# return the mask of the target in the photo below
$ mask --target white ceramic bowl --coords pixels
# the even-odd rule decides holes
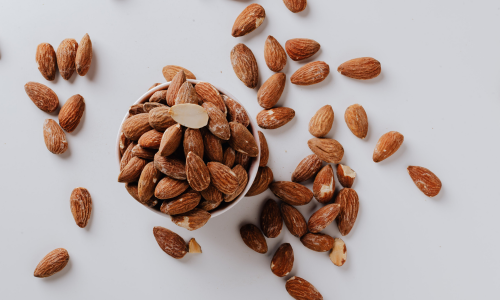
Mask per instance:
[[[254,181],[259,167],[260,155],[260,144],[257,126],[252,115],[251,117],[247,110],[247,114],[250,120],[248,128],[253,135],[259,148],[259,156],[255,158],[251,158],[248,173],[248,183],[244,191],[236,199],[229,203],[223,202],[219,207],[212,211],[211,210],[212,218],[221,215],[226,212],[231,208],[235,206],[238,202],[242,200]],[[167,82],[156,87],[150,90],[140,97],[134,104],[144,103],[155,92],[169,86],[171,82]],[[129,114],[127,112],[122,121],[118,134],[116,147],[117,151],[118,164],[120,163],[121,157],[119,146],[122,128],[124,121],[128,118]],[[235,97],[222,88],[215,86],[221,93],[226,95],[241,104]],[[166,217],[170,217],[169,216],[155,209],[144,206],[157,213]],[[189,82],[196,84],[201,81],[188,79]]]

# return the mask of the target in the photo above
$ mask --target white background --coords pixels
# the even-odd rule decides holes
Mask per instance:
[[[267,16],[263,25],[250,35],[234,39],[230,34],[235,17],[252,1],[209,0],[185,1],[148,0],[28,1],[0,1],[0,180],[0,299],[290,299],[285,289],[285,280],[294,274],[312,282],[326,299],[497,299],[500,263],[498,175],[499,164],[498,121],[500,86],[500,4],[496,1],[398,1],[394,0],[310,1],[308,8],[298,15],[288,11],[281,1],[254,1],[265,6]],[[269,164],[277,180],[288,180],[298,162],[309,153],[307,124],[316,110],[329,103],[335,111],[335,123],[329,135],[342,143],[346,152],[343,161],[359,173],[354,186],[360,197],[360,209],[355,228],[344,240],[348,250],[347,264],[340,268],[331,264],[327,253],[316,253],[306,248],[285,229],[277,239],[268,239],[269,251],[265,256],[246,248],[239,235],[239,227],[246,222],[257,223],[264,200],[274,197],[270,191],[243,201],[227,213],[211,220],[205,227],[193,233],[173,225],[170,220],[141,207],[116,180],[119,175],[114,141],[122,118],[129,106],[155,82],[163,82],[162,67],[168,64],[182,65],[195,73],[197,78],[224,87],[244,104],[253,117],[261,110],[256,101],[257,90],[247,89],[234,74],[228,56],[233,46],[242,41],[252,49],[259,63],[261,82],[273,74],[264,63],[263,48],[267,35],[273,35],[283,46],[289,38],[305,37],[318,41],[323,48],[309,61],[322,60],[330,64],[332,73],[323,83],[306,88],[288,84],[278,105],[296,109],[296,118],[282,129],[264,131],[271,151]],[[68,134],[69,151],[57,157],[45,149],[41,125],[46,118],[58,118],[35,107],[23,90],[27,81],[44,82],[56,92],[62,104],[73,94],[80,93],[86,100],[86,113],[76,132]],[[45,41],[56,47],[65,38],[81,39],[88,32],[94,47],[92,66],[87,76],[48,82],[41,76],[35,64],[35,46]],[[176,261],[159,249],[151,230],[157,225],[173,229],[187,240],[195,236],[205,252]],[[371,81],[356,81],[337,74],[336,67],[346,60],[368,55],[382,62],[382,75]],[[69,208],[70,192],[78,185],[89,189],[95,208],[88,228],[76,227]],[[408,165],[426,166],[441,178],[443,186],[440,196],[430,200],[417,189],[405,171]],[[48,279],[33,278],[33,270],[42,257],[57,246],[67,248],[71,257],[69,265],[60,273]],[[403,147],[391,158],[376,165],[371,159],[374,145],[382,134],[393,129],[405,135]],[[346,108],[355,102],[365,106],[370,124],[368,137],[362,141],[350,133],[342,117]],[[295,255],[294,269],[287,278],[277,278],[268,268],[274,252],[282,242],[291,242]],[[319,206],[315,200],[300,209],[307,219]],[[304,63],[289,61],[284,71],[288,78]],[[340,237],[335,224],[324,231],[335,237]]]

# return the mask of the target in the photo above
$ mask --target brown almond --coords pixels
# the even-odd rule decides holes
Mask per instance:
[[[338,72],[343,75],[352,78],[361,80],[365,80],[374,78],[378,76],[381,72],[381,66],[380,62],[373,58],[369,57],[362,57],[347,61],[342,64],[338,67]]]
[[[263,208],[260,218],[260,225],[263,232],[266,237],[270,238],[274,238],[278,237],[282,230],[283,224],[283,219],[282,219],[279,206],[276,201],[270,199],[266,201],[266,202]]]
[[[207,201],[213,203],[218,203],[220,204],[223,200],[223,196],[221,192],[211,183],[208,187],[208,188],[200,192],[201,196]]]
[[[188,212],[182,214],[176,215],[171,217],[173,223],[190,231],[196,230],[204,226],[208,221],[211,217],[211,214],[203,210],[198,208],[194,208],[194,209]]]
[[[78,48],[78,43],[73,39],[66,39],[61,42],[62,43],[58,46],[56,55],[57,59],[57,64],[61,75],[65,80],[69,80],[73,74],[75,70],[75,61]]]
[[[187,82],[184,82],[180,88],[176,98],[174,102],[176,104],[174,105],[188,103],[195,104],[199,104],[199,100],[198,95],[195,89],[191,83],[186,81]]]
[[[159,149],[163,135],[163,133],[155,130],[156,129],[153,129],[145,133],[139,138],[138,143],[142,148],[155,149]]]
[[[309,123],[309,131],[314,137],[320,138],[326,136],[330,131],[333,125],[334,117],[334,111],[330,105],[325,105],[317,111],[311,119]]]
[[[335,203],[324,206],[311,215],[308,222],[308,227],[309,231],[313,233],[317,233],[325,229],[328,225],[332,223],[339,213],[340,211],[340,204]]]
[[[259,166],[262,167],[266,166],[268,162],[269,158],[269,150],[268,146],[267,141],[264,135],[261,131],[258,131],[259,138],[260,142],[260,159]]]
[[[55,79],[57,65],[57,61],[56,54],[52,45],[46,43],[42,43],[37,46],[36,55],[36,62],[39,70],[43,77],[47,80],[51,81]]]
[[[212,134],[212,133],[207,130],[206,129],[202,135],[203,137],[204,150],[205,156],[209,161],[222,162],[223,160],[223,150],[221,140]]]
[[[28,96],[39,109],[45,112],[49,113],[53,112],[58,108],[59,104],[59,100],[57,96],[53,90],[46,86],[42,84],[34,82],[29,82],[24,85],[25,91]]]
[[[254,137],[250,131],[244,126],[240,123],[234,122],[229,123],[231,134],[230,133],[229,145],[236,151],[241,152],[251,157],[257,157],[259,154],[259,149]]]
[[[283,1],[286,6],[291,12],[296,13],[303,11],[307,6],[307,0],[283,0]]]
[[[259,168],[253,183],[246,195],[247,197],[259,195],[260,194],[267,190],[269,186],[273,180],[273,174],[272,170],[268,167],[264,167],[259,167]]]
[[[273,36],[269,35],[265,42],[264,51],[264,56],[266,63],[270,70],[275,71],[273,72],[278,72],[282,71],[286,64],[287,60],[287,56],[284,49],[281,45]]]
[[[257,95],[258,102],[260,106],[266,109],[269,109],[275,106],[279,100],[284,90],[286,81],[286,75],[283,73],[276,73],[269,78],[260,88]]]
[[[123,155],[126,149],[127,149],[131,142],[129,139],[127,139],[123,133],[122,131],[120,134],[120,139],[119,144],[120,154]]]
[[[176,259],[180,259],[184,257],[187,253],[187,248],[186,243],[183,238],[174,232],[164,227],[156,226],[153,230],[154,235],[157,242],[161,249],[166,253]]]
[[[196,78],[194,74],[190,71],[182,67],[173,65],[166,65],[162,70],[163,75],[167,82],[168,82],[172,81],[176,74],[180,71],[184,71],[186,78],[196,80]]]
[[[208,162],[207,164],[210,174],[211,183],[220,191],[225,194],[231,194],[235,192],[238,186],[238,180],[235,173],[228,167],[218,162]]]
[[[359,208],[359,199],[357,194],[354,189],[347,188],[343,188],[336,197],[335,203],[340,204],[340,212],[337,217],[336,220],[339,231],[343,236],[347,235],[351,230],[356,220]]]
[[[308,188],[300,184],[294,182],[284,181],[279,181],[271,183],[269,187],[274,194],[282,200],[287,203],[291,205],[297,206],[306,205],[312,200],[313,194]]]
[[[410,176],[415,184],[426,196],[431,197],[437,196],[441,190],[442,184],[440,180],[434,173],[427,169],[423,167],[415,166],[408,166],[407,170]]]
[[[235,152],[235,164],[238,165],[238,164],[242,166],[244,169],[248,169],[248,166],[249,168],[251,158],[245,154],[240,152]]]
[[[320,49],[320,44],[312,39],[300,38],[294,38],[296,39],[291,39],[286,42],[285,47],[287,53],[290,58],[295,61],[298,61],[306,59],[312,56],[317,53]]]
[[[143,109],[145,113],[148,113],[154,109],[160,107],[168,107],[165,105],[160,103],[154,102],[147,102],[143,104]]]
[[[233,167],[235,162],[236,152],[231,147],[227,147],[224,151],[222,163],[228,167],[231,168]]]
[[[258,67],[257,62],[253,53],[246,45],[240,43],[235,46],[232,50],[230,56],[233,69],[238,78],[248,87],[253,89],[257,86],[259,77]]]
[[[404,140],[404,136],[398,132],[392,131],[381,136],[376,145],[374,150],[373,157],[373,161],[377,163],[382,161],[393,155],[401,146]]]
[[[276,276],[281,277],[287,276],[291,271],[293,267],[294,259],[294,255],[292,247],[289,243],[283,243],[278,249],[274,255],[271,264],[271,270]]]
[[[359,104],[355,104],[348,107],[345,113],[345,121],[348,127],[355,136],[359,138],[363,139],[367,136],[368,130],[368,120],[367,115],[363,107]]]
[[[184,135],[183,145],[185,157],[191,151],[198,155],[199,157],[203,157],[204,155],[204,149],[203,138],[199,129],[186,128]]]
[[[326,79],[330,72],[329,65],[322,61],[315,61],[317,62],[312,62],[305,65],[296,71],[290,78],[292,83],[298,85],[311,85],[319,83]]]
[[[201,195],[197,192],[192,190],[190,190],[170,200],[163,202],[160,209],[163,213],[170,215],[176,215],[185,213],[190,211],[197,207],[201,199]]]
[[[230,122],[236,122],[240,123],[246,127],[250,124],[250,121],[245,109],[237,102],[233,99],[225,95],[221,95],[224,101],[227,108],[228,120]]]
[[[75,221],[77,225],[81,228],[85,228],[87,225],[91,215],[92,209],[92,203],[91,196],[87,189],[80,187],[73,189],[70,197],[70,201],[71,211]]]
[[[135,143],[131,142],[128,146],[121,158],[120,163],[120,171],[122,171],[128,163],[133,156],[134,156],[132,151],[133,149],[136,145]]]
[[[156,153],[157,153],[156,149],[150,149],[144,148],[137,144],[133,147],[131,152],[132,156],[134,156],[147,160],[153,160]]]
[[[168,156],[174,153],[179,146],[181,142],[183,135],[182,129],[180,125],[181,124],[177,124],[168,128],[163,134],[159,148],[158,153],[162,156]]]
[[[202,191],[206,189],[209,185],[211,181],[210,177],[210,173],[208,168],[205,164],[201,158],[191,151],[186,158],[186,174],[189,184],[194,190],[198,191]]]
[[[198,95],[204,104],[205,103],[210,103],[216,106],[223,114],[225,116],[227,112],[226,106],[222,97],[217,89],[211,84],[207,82],[198,82],[200,83],[196,84],[195,89]]]
[[[148,120],[151,127],[158,131],[163,132],[168,128],[178,123],[170,117],[170,108],[166,106],[162,107],[160,107],[152,109],[149,113],[149,120]]]
[[[54,120],[50,119],[45,119],[43,126],[43,132],[46,148],[51,152],[55,154],[62,154],[68,149],[68,145],[65,133],[61,128]]]
[[[171,82],[167,91],[167,95],[166,100],[168,106],[174,106],[177,95],[181,87],[186,81],[186,76],[183,70],[180,70],[174,77]]]
[[[337,266],[341,266],[345,263],[347,254],[346,246],[343,240],[339,238],[335,238],[334,241],[334,245],[332,250],[329,256],[331,261]]]
[[[161,179],[156,186],[154,192],[155,197],[162,200],[175,198],[185,192],[189,187],[188,181],[182,180],[174,179],[167,176]]]
[[[232,194],[228,194],[224,195],[224,201],[226,202],[230,202],[234,200],[240,196],[246,187],[248,183],[248,175],[245,169],[240,165],[236,165],[232,170],[236,175],[236,177],[238,181],[238,185],[236,189]]]
[[[232,37],[240,37],[245,35],[251,32],[260,26],[263,22],[265,18],[265,10],[261,5],[257,4],[251,4],[245,8],[240,14],[235,21],[232,30]]]
[[[154,103],[159,103],[161,102],[166,103],[167,96],[168,92],[168,90],[161,90],[154,92],[152,96],[149,98],[149,102]],[[184,85],[185,84],[181,85],[184,86]]]
[[[331,165],[325,165],[316,176],[313,186],[313,194],[317,201],[321,203],[326,203],[330,202],[333,198],[335,190],[335,183],[333,169]]]
[[[229,124],[225,116],[213,103],[206,102],[201,105],[207,111],[209,118],[208,124],[207,126],[210,131],[217,137],[223,140],[228,140],[230,137],[230,131]]]
[[[323,138],[313,138],[308,141],[308,146],[319,158],[327,163],[339,163],[342,159],[344,154],[344,150],[341,144],[337,141],[333,139]]]
[[[219,207],[222,202],[210,202],[202,198],[198,206],[196,207],[198,208],[208,212],[215,210],[218,206]]]
[[[264,254],[267,253],[268,249],[267,243],[262,233],[258,227],[252,224],[246,224],[240,228],[240,234],[242,239],[247,246],[251,249],[258,253]]]
[[[194,238],[192,238],[189,242],[188,246],[189,250],[189,253],[202,253],[201,247],[200,246]]]
[[[306,181],[312,178],[319,172],[322,167],[322,162],[316,154],[311,154],[303,159],[298,165],[292,174],[291,179],[294,182],[301,182]]]
[[[133,104],[129,109],[129,115],[132,116],[143,113],[147,113],[146,112],[144,109],[144,105],[142,104]]]
[[[349,166],[338,164],[337,167],[337,177],[341,185],[346,188],[351,188],[356,177],[356,172],[352,170]]]
[[[285,107],[279,107],[275,108],[264,110],[258,113],[256,118],[258,126],[264,129],[276,129],[281,127],[285,125],[292,120],[295,116],[295,112],[293,109]]]
[[[323,296],[319,292],[313,285],[306,280],[299,277],[295,276],[291,278],[286,282],[286,289],[289,294],[293,298],[297,300],[323,300]],[[300,1],[298,0],[284,0],[287,1]]]
[[[281,211],[282,217],[286,226],[291,234],[297,237],[301,237],[307,233],[307,224],[305,219],[301,213],[294,207],[282,202],[281,205]]]
[[[131,140],[136,141],[145,133],[152,129],[149,122],[149,114],[142,113],[130,117],[126,119],[122,126],[122,130],[126,137]]]
[[[86,33],[80,42],[76,54],[75,63],[77,74],[84,77],[87,73],[90,67],[92,59],[92,43],[88,34]]]
[[[149,162],[144,168],[139,179],[138,184],[138,194],[140,202],[144,204],[155,194],[155,189],[162,176],[160,170],[156,169],[153,162]]]
[[[319,233],[306,233],[301,239],[302,244],[306,247],[314,251],[321,252],[326,252],[332,249],[334,244],[334,239],[330,236],[325,234]]]
[[[40,278],[45,278],[51,276],[60,271],[66,266],[69,260],[69,255],[66,249],[62,248],[58,248],[53,250],[46,255],[39,263],[36,268],[34,272],[34,276]]]
[[[147,161],[143,159],[136,157],[132,157],[127,164],[120,173],[118,178],[118,182],[126,183],[129,182],[133,182],[138,181],[143,170],[147,163]]]

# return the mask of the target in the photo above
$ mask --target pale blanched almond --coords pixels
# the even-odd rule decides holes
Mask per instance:
[[[191,128],[198,129],[207,125],[209,118],[207,111],[199,105],[187,103],[176,105],[170,108],[169,113],[173,120],[186,127]]]

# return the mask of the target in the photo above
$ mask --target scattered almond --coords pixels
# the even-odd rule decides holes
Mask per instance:
[[[248,87],[253,89],[257,86],[259,77],[258,68],[257,62],[253,53],[246,45],[240,43],[235,46],[232,50],[230,56],[233,69],[238,78]]]
[[[337,217],[336,220],[339,231],[343,236],[347,235],[351,230],[356,220],[359,208],[359,199],[357,194],[354,189],[345,188],[340,191],[335,200],[335,203],[340,204],[340,212]]]
[[[368,130],[368,120],[367,115],[363,107],[359,104],[355,104],[348,107],[345,113],[345,121],[347,125],[353,134],[357,137],[363,139],[367,136]]]
[[[265,167],[259,167],[259,168],[253,183],[246,195],[247,197],[254,196],[258,195],[264,192],[268,188],[270,184],[273,180],[273,174],[272,170],[268,167],[267,166]]]
[[[309,123],[309,131],[314,137],[320,138],[326,136],[330,131],[333,125],[334,117],[334,111],[330,105],[325,105],[317,111],[311,119]]]
[[[337,141],[333,139],[323,138],[313,138],[308,141],[308,146],[319,158],[327,163],[339,163],[342,159],[344,154],[344,150],[341,144]]]
[[[319,83],[326,79],[330,72],[329,65],[322,61],[315,61],[317,62],[312,62],[305,65],[296,71],[290,78],[292,83],[298,85],[311,85]]]
[[[56,54],[52,45],[46,43],[42,43],[37,46],[36,55],[36,62],[39,70],[43,77],[47,80],[51,81],[55,79],[56,71]]]
[[[263,22],[265,18],[265,10],[261,5],[257,4],[251,4],[245,8],[240,14],[235,21],[232,30],[232,37],[240,37],[245,35],[251,32],[260,26]]]
[[[291,278],[286,282],[286,290],[294,299],[299,300],[323,300],[323,297],[315,287],[305,279],[295,276]],[[284,0],[287,1],[298,1],[296,0]]]
[[[66,266],[69,260],[69,255],[66,249],[62,248],[58,248],[53,250],[46,255],[39,263],[36,268],[34,272],[34,276],[40,278],[45,278],[51,276],[60,271]]]
[[[297,61],[303,60],[308,58],[312,56],[317,53],[320,49],[320,44],[317,42],[311,39],[299,38],[291,39],[287,41],[285,45],[286,51],[288,55],[292,60]]]
[[[312,215],[309,219],[308,223],[308,227],[309,231],[313,233],[317,233],[325,229],[328,225],[332,223],[339,213],[340,211],[340,204],[335,203],[333,204],[329,204],[321,208],[314,213]]]
[[[43,126],[43,133],[46,146],[49,151],[55,154],[62,154],[67,150],[68,146],[65,133],[61,128],[54,120],[50,119],[45,119]]]
[[[251,249],[259,253],[263,254],[267,253],[268,249],[267,243],[262,233],[258,227],[252,224],[246,224],[240,228],[240,234],[242,239],[247,246]]]
[[[258,131],[259,138],[260,142],[260,161],[259,166],[262,167],[266,166],[268,162],[269,158],[269,150],[268,146],[267,141],[264,134],[260,131]]]
[[[295,170],[292,174],[291,180],[294,182],[301,182],[306,181],[310,179],[316,175],[322,167],[322,162],[316,154],[311,154],[303,159],[298,165]]]
[[[374,78],[378,76],[381,72],[381,66],[380,62],[373,58],[369,57],[362,57],[347,61],[342,64],[338,67],[338,72],[343,75],[352,78],[361,80],[365,80]]]
[[[413,166],[408,166],[407,170],[410,176],[415,184],[425,195],[429,197],[433,197],[439,194],[440,190],[441,190],[442,184],[440,180],[434,173],[427,169],[423,167]]]
[[[85,34],[80,43],[77,50],[76,55],[75,62],[77,74],[84,77],[87,73],[90,67],[92,59],[92,43],[88,34]]]
[[[73,189],[70,197],[70,201],[71,211],[73,216],[76,223],[80,228],[84,228],[87,226],[92,210],[92,202],[90,194],[87,189],[80,187]]]
[[[26,92],[28,96],[39,109],[45,112],[49,113],[53,112],[57,109],[59,104],[59,100],[57,96],[53,90],[46,86],[42,84],[34,82],[27,82],[24,87]]]
[[[321,252],[326,252],[332,249],[334,244],[334,239],[331,237],[325,234],[319,233],[306,233],[301,239],[302,244],[306,247],[314,251]]]
[[[303,216],[296,208],[292,206],[282,202],[281,205],[281,211],[282,217],[286,226],[292,235],[300,238],[307,233],[307,224]]]
[[[257,114],[256,118],[258,126],[264,129],[275,129],[279,128],[283,126],[292,120],[295,116],[295,112],[293,109],[284,107],[271,108],[273,109],[264,110]]]
[[[269,78],[260,88],[257,95],[258,102],[260,106],[266,109],[270,109],[270,108],[274,107],[279,100],[284,90],[286,81],[286,75],[283,73],[276,73]]]
[[[272,192],[278,197],[285,202],[291,205],[297,206],[306,205],[312,200],[313,194],[308,188],[300,184],[294,182],[284,181],[276,181],[269,186]]]
[[[373,157],[373,161],[377,163],[382,161],[393,155],[401,146],[404,140],[404,136],[398,132],[394,131],[383,134],[378,141],[374,150]]]
[[[286,6],[291,12],[296,13],[303,11],[307,6],[307,0],[283,0],[283,1]]]
[[[78,43],[73,39],[64,39],[58,47],[56,55],[57,57],[57,64],[61,75],[65,80],[69,80],[73,74],[75,70],[75,61],[78,47]]]
[[[260,225],[263,232],[266,237],[271,238],[276,238],[281,233],[283,225],[283,219],[282,219],[279,206],[276,201],[270,199],[266,201],[266,202],[263,208],[260,219]]]
[[[174,232],[164,227],[156,226],[153,230],[154,235],[157,242],[161,249],[166,253],[172,257],[176,259],[180,259],[184,257],[187,253],[187,248],[184,239]]]
[[[293,267],[294,259],[294,255],[292,246],[288,243],[283,243],[278,249],[274,255],[271,264],[271,270],[276,276],[281,277],[287,276],[291,271]]]
[[[270,70],[276,72],[280,72],[285,67],[287,60],[287,56],[284,49],[281,45],[273,36],[269,35],[265,42],[264,51],[264,56],[266,63]]]

